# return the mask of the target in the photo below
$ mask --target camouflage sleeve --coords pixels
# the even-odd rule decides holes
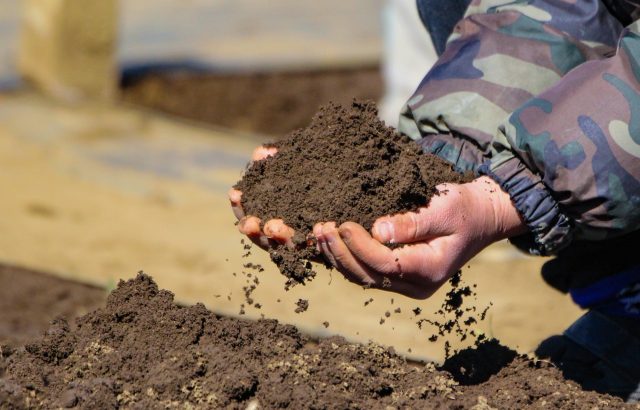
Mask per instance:
[[[579,85],[584,94],[601,93],[579,79],[570,84],[561,79],[577,66],[607,65],[622,30],[620,23],[610,15],[599,0],[473,0],[465,16],[449,39],[446,49],[438,62],[423,80],[401,114],[400,131],[419,142],[426,151],[434,153],[453,163],[458,169],[486,173],[498,180],[511,197],[531,230],[525,245],[530,252],[538,254],[552,253],[569,243],[573,237],[594,238],[594,231],[603,237],[607,234],[593,225],[594,219],[609,217],[603,198],[599,198],[600,215],[593,209],[587,209],[591,200],[575,189],[587,189],[587,185],[577,185],[566,168],[545,168],[545,158],[537,156],[556,148],[550,155],[572,153],[578,144],[556,143],[556,134],[545,134],[547,146],[535,137],[536,144],[513,134],[519,113],[526,114],[526,123],[544,127],[552,118],[557,121],[568,120],[553,104],[553,114],[544,119],[541,113],[550,114],[552,109],[545,107],[546,111],[530,106],[546,90],[555,85],[565,98],[567,106],[585,106],[585,96],[577,97],[574,89]],[[565,132],[579,128],[575,123],[565,123]],[[593,100],[588,106],[598,106]]]
[[[523,104],[500,126],[489,151],[489,159],[479,170],[497,180],[509,194],[531,229],[532,235],[529,249],[535,253],[551,253],[567,245],[573,238],[583,240],[600,240],[618,236],[637,230],[640,225],[640,23],[636,22],[622,32],[615,55],[609,58],[584,63],[570,72],[559,82]]]

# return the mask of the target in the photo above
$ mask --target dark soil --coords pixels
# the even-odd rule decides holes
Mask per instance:
[[[505,408],[621,408],[625,406],[619,399],[580,390],[574,383],[563,380],[560,372],[549,364],[520,356],[492,341],[453,357],[442,370],[431,364],[410,363],[390,350],[374,344],[366,345],[351,344],[338,336],[314,342],[291,326],[280,325],[274,320],[246,321],[216,316],[200,304],[189,307],[177,306],[170,292],[159,290],[150,277],[141,274],[134,280],[120,283],[107,299],[106,307],[91,312],[71,326],[64,320],[55,321],[43,337],[21,348],[0,353],[0,402],[3,408],[253,408],[377,409],[382,408]]]
[[[345,222],[353,220],[369,230],[377,218],[385,215],[414,210],[427,204],[439,184],[446,182],[458,183],[465,179],[453,170],[451,165],[434,155],[423,153],[417,144],[388,127],[377,118],[377,110],[373,102],[354,101],[348,107],[331,104],[323,106],[306,129],[296,131],[274,144],[279,149],[275,156],[253,163],[235,187],[243,192],[242,204],[246,214],[258,216],[263,221],[279,217],[296,231],[295,243],[301,249],[294,255],[282,248],[272,252],[272,259],[289,279],[289,284],[303,282],[314,275],[310,265],[300,261],[318,257],[317,249],[309,241],[314,224],[323,221]]]
[[[377,100],[381,98],[383,91],[383,82],[378,66],[317,70],[245,73],[215,73],[184,69],[148,70],[133,72],[125,72],[122,84],[122,96],[125,101],[159,110],[186,118],[235,129],[276,136],[280,136],[307,125],[320,106],[329,102],[349,103],[353,97]]]
[[[103,304],[107,294],[103,289],[65,280],[39,272],[0,264],[0,346],[18,346],[33,338],[38,337],[48,328],[51,321],[57,317],[64,317],[68,319],[73,319],[95,309]]]

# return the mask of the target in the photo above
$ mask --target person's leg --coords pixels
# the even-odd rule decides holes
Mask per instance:
[[[417,0],[417,5],[420,17],[424,25],[430,34],[432,40],[438,55],[442,54],[445,48],[447,38],[449,37],[457,23],[462,19],[471,0]]]
[[[592,310],[579,319],[560,336],[554,336],[542,342],[535,352],[538,357],[548,359],[558,366],[566,378],[576,381],[586,390],[592,390],[622,397],[629,402],[640,402],[640,319],[634,319],[607,315]]]

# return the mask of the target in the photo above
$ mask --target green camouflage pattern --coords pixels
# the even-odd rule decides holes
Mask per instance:
[[[416,140],[427,151],[441,156],[463,172],[469,170],[494,178],[511,197],[530,229],[530,234],[517,239],[517,244],[533,254],[553,254],[576,240],[602,240],[635,231],[640,227],[640,23],[633,23],[625,29],[599,0],[473,0],[464,18],[449,38],[445,52],[425,77],[402,111],[399,126],[401,132]]]

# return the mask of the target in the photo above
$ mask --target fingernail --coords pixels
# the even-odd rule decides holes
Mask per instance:
[[[380,241],[385,243],[388,242],[393,242],[393,225],[387,221],[383,221],[378,223],[374,227],[376,233]]]
[[[342,229],[338,231],[340,236],[345,242],[348,242],[350,239],[352,234],[351,234],[350,230],[346,229]]]

